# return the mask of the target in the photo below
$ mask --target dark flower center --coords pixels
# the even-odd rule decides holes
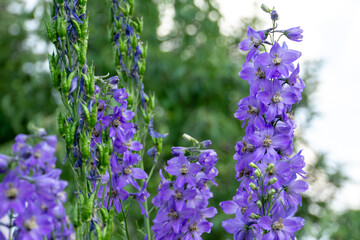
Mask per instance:
[[[6,196],[7,198],[13,200],[14,198],[15,200],[18,194],[18,189],[14,188],[14,187],[12,183],[9,184],[9,188],[6,192]]]
[[[275,58],[272,59],[272,61],[274,65],[278,65],[281,64],[281,58],[278,57],[278,54],[275,54]]]
[[[125,174],[131,175],[132,173],[131,166],[128,167],[124,169]]]
[[[180,170],[179,170],[182,175],[184,175],[188,173],[188,170],[185,164],[183,164],[181,169],[180,167]]]
[[[255,76],[256,76],[260,79],[265,79],[266,76],[264,71],[261,70],[259,66],[257,69],[257,73],[256,71]]]
[[[272,98],[273,103],[277,103],[283,100],[282,97],[281,97],[279,92],[276,92],[276,93]]]
[[[242,207],[241,210],[242,214],[244,214],[247,209],[247,207]]]
[[[256,149],[255,148],[252,144],[246,143],[248,142],[243,141],[243,146],[241,150],[242,153],[246,153],[247,151],[252,152]]]
[[[268,147],[272,144],[272,140],[270,139],[268,134],[266,134],[266,136],[264,140],[263,141],[263,145],[264,147]]]
[[[282,224],[283,220],[281,217],[279,220],[274,222],[272,225],[272,229],[276,230],[280,230],[284,229],[284,225]]]
[[[253,37],[249,38],[251,39],[252,43],[256,49],[261,43],[261,40],[257,39],[254,39]]]
[[[182,199],[182,194],[177,190],[175,190],[175,194],[174,197],[179,200]]]
[[[98,102],[97,106],[98,110],[97,108],[98,112],[100,112],[104,110],[104,105]]]
[[[94,136],[97,137],[99,136],[101,132],[94,128],[93,133]]]
[[[121,124],[120,119],[118,116],[112,123],[113,127],[117,127]]]
[[[34,155],[34,156],[36,159],[40,158],[41,154],[40,151],[36,151]]]
[[[33,229],[37,229],[38,227],[37,223],[36,225],[36,219],[34,215],[32,218],[25,221],[23,225],[24,227],[27,231],[31,231]]]
[[[175,211],[171,209],[170,212],[169,214],[168,212],[168,216],[174,219],[177,219],[179,216],[179,214],[175,212]]]
[[[249,114],[253,115],[257,115],[259,113],[259,109],[250,105],[248,105],[248,109],[249,108],[247,112]]]
[[[251,172],[247,169],[244,169],[240,171],[239,176],[241,178],[244,176],[249,177]]]
[[[193,222],[195,223],[189,227],[189,230],[193,232],[194,231],[199,231],[199,228],[197,226],[197,222]]]

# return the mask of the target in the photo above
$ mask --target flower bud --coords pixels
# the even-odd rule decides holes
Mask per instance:
[[[251,162],[250,161],[249,166],[253,168],[258,169],[258,168],[255,163]]]
[[[259,199],[256,203],[257,207],[260,208],[262,207],[262,204],[260,200]]]
[[[135,49],[138,43],[138,42],[137,38],[135,34],[134,33],[131,37],[131,44],[132,48],[134,48]]]
[[[255,184],[251,182],[249,185],[251,189],[255,190],[256,192],[258,189]]]
[[[185,153],[187,149],[188,148],[182,147],[172,147],[171,152],[172,155],[175,156],[179,156],[181,154],[185,154]]]
[[[255,175],[258,179],[261,175],[261,173],[260,169],[256,169],[254,172]]]
[[[198,140],[197,140],[189,135],[185,133],[181,136],[185,139],[185,140],[190,141],[197,145],[198,144],[199,144]]]
[[[273,21],[277,21],[279,19],[279,15],[278,15],[277,11],[273,10],[270,14],[271,14],[271,18]]]
[[[250,214],[249,218],[254,219],[260,219],[261,217],[261,216],[257,214],[251,213],[251,216]]]
[[[212,144],[211,140],[206,140],[202,142],[201,141],[200,145],[205,148],[207,148]]]
[[[268,183],[268,185],[270,185],[274,184],[277,180],[277,179],[278,178],[274,177],[271,179],[270,180]]]
[[[262,3],[261,8],[264,12],[269,13],[271,12],[271,9],[267,6],[264,4],[263,5]]]
[[[274,167],[274,163],[273,165],[272,163],[268,165],[266,169],[266,173],[267,172],[271,171]]]
[[[272,190],[269,190],[268,194],[269,196],[273,196],[275,193],[276,192],[275,189],[270,189]]]

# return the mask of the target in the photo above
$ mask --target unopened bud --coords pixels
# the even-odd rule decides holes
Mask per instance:
[[[271,11],[269,7],[264,4],[263,5],[262,3],[261,8],[264,12],[270,13]]]
[[[195,144],[199,144],[198,140],[197,140],[189,135],[185,133],[182,135],[184,139],[192,142]]]
[[[258,190],[258,189],[255,184],[251,182],[249,185],[251,189],[256,190],[254,191]]]
[[[272,169],[274,168],[274,163],[273,165],[272,163],[268,165],[266,169],[266,172],[268,172]]]
[[[279,15],[278,15],[277,11],[273,10],[270,14],[271,14],[271,18],[273,21],[277,21],[279,19]]]
[[[271,189],[268,193],[269,196],[273,196],[275,193],[276,192],[275,189]]]
[[[257,178],[259,178],[261,176],[261,172],[260,169],[256,169],[254,173]]]
[[[256,163],[250,162],[249,166],[253,168],[258,169],[258,167],[254,164]]]
[[[262,217],[257,214],[251,213],[251,216],[250,214],[249,218],[254,219],[259,219]]]
[[[259,199],[256,203],[259,209],[260,208],[262,207],[262,204],[260,200]]]
[[[277,180],[277,179],[278,178],[274,177],[271,179],[270,180],[268,183],[268,185],[270,185],[274,184]]]

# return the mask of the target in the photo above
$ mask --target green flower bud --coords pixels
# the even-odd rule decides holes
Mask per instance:
[[[251,162],[250,162],[249,166],[253,168],[258,169],[257,165],[255,163]]]
[[[258,208],[261,208],[262,207],[262,203],[259,199],[256,203]]]
[[[75,19],[72,18],[71,21],[76,30],[76,31],[78,34],[80,38],[84,37],[82,36],[82,32],[80,27],[78,23]]]
[[[146,64],[145,61],[140,61],[138,62],[139,70],[139,74],[142,76],[144,76],[145,72],[145,68]]]
[[[185,140],[193,142],[196,146],[197,145],[199,144],[198,140],[197,140],[189,135],[185,133],[181,136],[185,139]]]
[[[272,163],[268,165],[266,169],[266,173],[267,172],[271,171],[274,167],[274,163],[273,165]]]
[[[271,9],[267,6],[264,4],[263,5],[262,3],[261,8],[264,12],[269,13],[271,12]]]
[[[58,121],[58,131],[61,136],[64,136],[65,135],[64,120],[65,120],[62,115],[61,111],[59,111],[57,119]]]
[[[86,39],[86,38],[88,34],[88,18],[87,16],[84,20],[83,18],[83,23],[80,28],[81,28],[81,37],[82,39]]]
[[[259,219],[262,217],[257,214],[251,213],[251,216],[250,214],[249,218],[254,219]]]
[[[92,107],[91,112],[90,120],[89,124],[89,128],[92,130],[95,126],[97,122],[97,102],[95,102]]]
[[[145,59],[147,55],[147,50],[148,46],[146,43],[145,47],[143,44],[141,47],[141,55],[143,59]]]
[[[105,207],[101,207],[103,208],[100,208],[100,212],[102,217],[103,222],[107,222],[108,218],[108,211]]]
[[[256,192],[258,189],[255,184],[251,182],[249,185],[251,189],[255,190]]]
[[[260,169],[256,169],[254,172],[255,175],[258,179],[261,175],[261,173]]]
[[[122,39],[119,41],[120,47],[120,52],[122,55],[126,55],[125,54],[127,50],[127,47],[126,40]]]
[[[74,143],[75,135],[77,127],[77,124],[79,123],[76,122],[75,121],[71,127],[71,130],[70,135],[71,133],[70,138],[71,144],[69,145],[72,145]]]
[[[57,32],[59,36],[62,39],[60,40],[65,40],[65,38],[67,34],[66,27],[67,29],[66,22],[65,18],[60,18],[60,17],[56,19],[57,27]]]
[[[270,185],[274,184],[277,180],[277,179],[278,178],[274,177],[271,179],[270,180],[268,183],[268,185]]]
[[[81,135],[80,133],[80,140],[79,144],[80,148],[80,151],[84,160],[88,159],[91,155],[90,150],[90,140],[86,135],[86,133],[82,133]]]
[[[133,49],[134,47],[134,50],[137,46],[138,42],[138,40],[135,34],[131,36],[131,45]]]
[[[269,190],[268,194],[270,197],[274,195],[276,191],[274,190],[276,189],[273,189]]]

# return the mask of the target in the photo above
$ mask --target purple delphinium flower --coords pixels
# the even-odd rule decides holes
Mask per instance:
[[[20,239],[41,239],[51,232],[52,228],[51,221],[51,217],[46,214],[41,214],[40,208],[31,204],[27,207],[27,211],[23,213],[18,215],[18,216],[14,222],[17,227],[19,227],[20,231],[18,237]]]
[[[294,239],[294,233],[300,229],[301,229],[304,224],[304,220],[299,217],[287,216],[282,205],[274,208],[272,217],[268,216],[265,216],[259,219],[258,223],[260,227],[268,231],[262,238],[264,240],[271,240],[290,239]]]
[[[259,102],[257,98],[254,96],[249,96],[239,101],[238,106],[238,110],[234,113],[235,118],[239,119],[239,120],[243,121],[242,127],[244,126],[246,122],[245,120],[249,119],[248,124],[248,126],[253,125],[256,127],[261,129],[265,127],[265,122],[262,116],[265,113],[266,109],[265,105],[261,102]]]
[[[264,88],[264,91],[259,92],[256,97],[264,104],[266,104],[268,107],[266,114],[266,120],[271,121],[278,115],[285,115],[287,110],[292,104],[296,103],[298,99],[296,94],[292,90],[291,88],[282,87],[280,81],[274,80],[272,84]]]
[[[27,181],[21,180],[19,178],[14,171],[10,171],[4,179],[0,186],[0,217],[4,216],[9,210],[13,209],[15,213],[19,214],[24,212],[26,208],[26,201],[30,198],[32,193],[33,193],[34,189],[33,185],[29,184]]]
[[[176,183],[179,188],[184,186],[185,182],[192,186],[195,186],[196,182],[196,180],[194,176],[195,175],[201,170],[201,166],[197,164],[193,163],[190,163],[184,155],[181,154],[177,157],[175,157],[169,160],[169,164],[166,168],[166,171],[171,174],[177,177],[176,182]]]
[[[292,28],[285,30],[282,31],[285,36],[289,39],[293,41],[299,42],[302,41],[303,35],[302,36],[303,30],[299,27],[295,27],[293,28]]]
[[[252,51],[254,47],[243,47],[243,50],[250,50],[238,76],[248,81],[250,88],[250,96],[240,100],[235,117],[242,121],[244,126],[245,120],[249,119],[246,126],[245,136],[236,145],[234,158],[237,162],[235,167],[236,173],[236,178],[240,183],[237,192],[232,201],[224,201],[220,205],[226,214],[236,214],[235,219],[230,219],[223,222],[223,226],[227,232],[232,233],[235,239],[267,239],[271,240],[294,239],[294,233],[304,225],[304,220],[293,216],[301,202],[300,193],[304,192],[308,187],[307,183],[301,180],[296,180],[298,176],[305,177],[304,169],[305,164],[300,152],[293,156],[293,146],[294,130],[296,126],[291,108],[293,104],[298,103],[301,99],[301,94],[305,86],[299,75],[299,65],[294,69],[294,63],[301,55],[300,51],[290,50],[284,41],[282,47],[275,40],[275,34],[280,33],[279,40],[282,34],[294,41],[302,41],[301,28],[293,28],[286,30],[277,30],[278,13],[263,6],[263,10],[271,15],[273,22],[273,27],[263,31],[265,37],[270,35],[270,41],[262,41],[263,48]],[[270,51],[265,50],[267,45],[272,45]],[[241,42],[249,44],[249,38]],[[264,53],[259,52],[264,49]]]
[[[248,25],[247,31],[247,35],[248,39],[244,39],[238,46],[240,50],[246,51],[250,50],[247,56],[246,61],[248,63],[255,54],[260,45],[263,43],[265,37],[264,32],[260,31],[256,31],[254,30],[249,26]]]
[[[248,222],[248,217],[246,217],[242,214],[240,210],[237,210],[234,219],[229,219],[222,222],[222,226],[225,230],[225,231],[234,235],[234,240],[245,240],[262,239],[258,237],[261,237],[259,232],[258,227],[255,221]],[[224,212],[226,211],[225,209]]]
[[[202,144],[194,140],[199,146],[189,148],[177,147],[172,150],[174,157],[168,161],[168,166],[164,169],[175,178],[174,181],[168,181],[163,175],[161,170],[160,172],[161,182],[159,186],[159,194],[153,198],[153,204],[159,208],[152,228],[154,232],[155,240],[166,239],[193,239],[200,240],[202,233],[211,231],[212,224],[207,219],[215,216],[217,211],[214,207],[208,207],[209,199],[213,196],[207,184],[210,181],[214,183],[214,177],[218,174],[215,164],[217,161],[217,154],[213,149],[199,150],[204,145],[208,146],[211,142],[202,142]],[[189,157],[184,153],[191,153]]]
[[[268,66],[266,73],[266,78],[270,79],[271,78],[278,77],[281,75],[285,77],[289,77],[289,71],[293,71],[293,67],[292,63],[300,57],[301,53],[297,51],[293,50],[288,50],[285,42],[282,47],[276,42],[272,47],[269,53],[262,53],[257,55],[256,59],[260,64]]]

